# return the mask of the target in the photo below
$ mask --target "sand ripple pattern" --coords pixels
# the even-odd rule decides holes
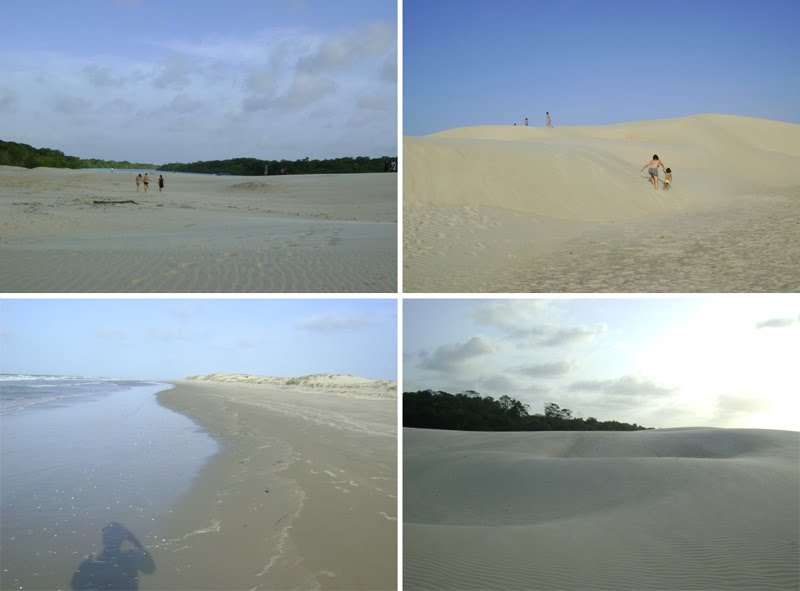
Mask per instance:
[[[800,253],[800,194],[795,171],[800,168],[800,125],[735,116],[703,115],[673,119],[590,127],[539,128],[486,126],[455,129],[427,136],[404,138],[404,292],[572,293],[577,292],[795,292],[800,288],[796,262]],[[674,171],[673,190],[653,190],[641,163],[656,151]]]
[[[406,429],[404,437],[404,586],[408,589],[794,589],[800,584],[800,553],[797,524],[800,517],[800,435],[790,431],[683,429],[629,433],[464,433]]]
[[[84,173],[73,171],[19,170],[0,166],[0,290],[13,293],[40,292],[54,293],[71,292],[129,293],[146,292],[277,293],[312,292],[393,292],[397,290],[396,175],[334,175],[321,178],[291,177],[250,181],[195,175],[167,175],[167,192],[136,193],[132,174]],[[95,201],[123,202],[105,206]]]

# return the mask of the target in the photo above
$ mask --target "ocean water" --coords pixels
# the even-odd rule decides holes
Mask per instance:
[[[209,457],[218,451],[218,444],[189,419],[158,404],[156,394],[171,385],[89,377],[0,375],[0,589],[61,589],[98,587],[107,588],[130,588],[139,582],[103,572],[102,566],[110,564],[108,557],[116,550],[115,564],[123,559],[135,565],[138,560],[143,571],[169,561],[155,551],[159,521],[170,514]],[[87,573],[112,577],[104,582],[86,579]],[[136,569],[127,568],[128,574],[135,577]]]

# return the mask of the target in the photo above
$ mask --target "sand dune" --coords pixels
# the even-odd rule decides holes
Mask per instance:
[[[137,192],[132,171],[94,172],[38,168],[31,170],[0,166],[0,291],[14,292],[390,292],[396,289],[396,176],[386,174],[289,176],[248,179],[202,175],[166,174],[166,191],[158,193],[155,176],[149,192]],[[130,201],[135,203],[99,204],[94,201]]]
[[[800,187],[795,172],[800,166],[800,125],[723,115],[701,115],[684,118],[592,127],[535,128],[527,127],[471,127],[404,139],[404,271],[405,291],[788,291],[781,269],[790,270],[798,252],[796,239],[787,253],[784,234],[777,235],[783,246],[765,251],[758,246],[777,238],[751,229],[749,222],[770,216],[793,220],[782,232],[795,230],[800,220]],[[761,261],[780,261],[771,284],[725,260],[726,249],[744,241],[760,252],[743,266],[758,269]],[[672,191],[653,191],[647,174],[639,170],[655,152],[675,173]],[[629,249],[643,247],[651,252],[662,246],[667,239],[679,253],[675,260],[655,254],[626,260]],[[554,277],[567,253],[579,260],[560,282]],[[706,243],[721,256],[693,252],[692,246]],[[626,271],[638,274],[638,283],[619,283]],[[700,268],[699,277],[681,277],[681,269]],[[547,264],[555,259],[561,263],[554,269]],[[658,289],[664,277],[669,284]]]
[[[312,391],[361,397],[397,398],[397,383],[392,381],[376,380],[345,374],[316,374],[298,377],[281,377],[261,376],[245,374],[228,374],[214,373],[203,376],[192,376],[185,378],[190,381],[201,381],[221,383],[250,384],[269,386],[274,389],[298,391]]]
[[[735,429],[677,429],[623,433],[581,432],[535,433],[476,433],[407,429],[404,433],[404,583],[405,589],[797,589],[800,583],[800,436],[797,432]]]

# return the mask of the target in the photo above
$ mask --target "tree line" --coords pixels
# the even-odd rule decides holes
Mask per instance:
[[[68,155],[59,150],[33,147],[27,144],[0,140],[0,165],[15,166],[29,168],[44,167],[77,169],[88,168],[148,169],[166,171],[249,176],[263,176],[266,166],[269,174],[330,174],[384,172],[387,164],[397,158],[385,155],[379,158],[361,157],[348,157],[320,160],[306,158],[298,160],[267,160],[252,158],[237,158],[224,160],[201,161],[190,163],[171,163],[158,166],[152,164],[94,159],[86,159]]]
[[[497,399],[469,390],[455,395],[442,391],[425,390],[413,392],[403,392],[403,426],[408,427],[453,430],[480,431],[548,431],[552,430],[583,431],[631,431],[648,429],[642,426],[616,421],[600,421],[593,417],[585,419],[574,416],[572,411],[552,402],[544,404],[544,414],[529,414],[530,406],[506,395]]]
[[[296,160],[268,160],[252,158],[238,158],[223,160],[200,161],[191,163],[170,163],[157,168],[161,171],[169,171],[214,174],[225,174],[247,176],[263,176],[266,169],[269,175],[290,174],[332,174],[385,172],[385,163],[397,159],[389,156],[383,156],[379,158],[362,157],[346,157],[320,160],[307,158]]]
[[[127,161],[112,161],[97,159],[84,159],[74,156],[65,155],[62,151],[45,148],[36,148],[27,144],[0,140],[0,165],[15,166],[29,168],[44,167],[77,169],[84,168],[155,169],[153,164],[133,163]]]

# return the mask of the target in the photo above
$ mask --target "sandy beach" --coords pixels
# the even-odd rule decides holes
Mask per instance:
[[[37,292],[227,292],[391,292],[396,290],[397,228],[396,175],[367,174],[249,177],[165,174],[166,189],[159,193],[155,174],[148,193],[136,191],[134,171],[94,171],[0,167],[0,291],[14,293]],[[130,201],[135,203],[99,204],[94,201]]]
[[[797,589],[800,584],[800,543],[798,532],[800,497],[800,434],[789,431],[689,428],[631,432],[573,432],[487,433],[404,429],[404,588],[413,589]]]
[[[163,526],[162,541],[149,549],[153,556],[169,555],[170,565],[145,578],[148,589],[396,589],[397,477],[396,384],[345,376],[310,376],[300,379],[213,375],[177,382],[175,388],[158,396],[161,404],[190,417],[222,444],[222,449],[202,471],[189,492]]]
[[[800,125],[738,116],[701,115],[605,126],[540,128],[517,126],[460,128],[421,137],[404,137],[404,291],[415,292],[791,292],[800,290],[796,261],[800,259],[800,188],[794,172],[800,168]],[[673,189],[654,191],[646,172],[639,171],[655,152],[674,173]]]

